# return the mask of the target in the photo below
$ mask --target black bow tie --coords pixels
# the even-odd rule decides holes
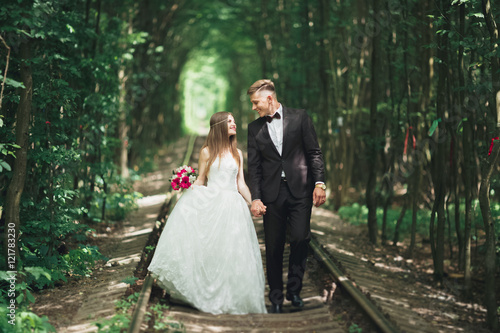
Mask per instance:
[[[266,116],[266,119],[269,124],[274,118],[279,119],[281,118],[280,114],[277,112],[275,112],[275,114],[271,116]]]

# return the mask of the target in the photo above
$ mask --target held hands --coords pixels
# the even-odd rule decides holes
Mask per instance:
[[[267,207],[263,204],[261,200],[256,200],[252,202],[251,210],[252,214],[256,217],[261,217],[266,213],[266,209]]]
[[[326,199],[326,191],[319,187],[315,187],[313,194],[313,205],[316,207],[318,207],[325,203]]]
[[[318,207],[325,203],[326,199],[326,191],[319,187],[314,188],[313,197],[313,206]],[[256,200],[252,202],[251,209],[252,214],[256,217],[261,217],[266,214],[266,209],[267,207],[263,204],[261,200]]]

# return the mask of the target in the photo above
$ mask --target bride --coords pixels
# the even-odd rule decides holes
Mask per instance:
[[[149,270],[162,288],[166,289],[172,298],[187,303],[204,312],[216,314],[228,313],[233,314],[266,313],[264,297],[265,281],[259,245],[248,206],[251,202],[251,194],[245,182],[243,172],[243,156],[240,150],[236,148],[236,126],[233,116],[227,112],[218,112],[211,116],[209,134],[200,153],[199,164],[199,176],[195,182],[181,197],[170,215],[157,245]]]

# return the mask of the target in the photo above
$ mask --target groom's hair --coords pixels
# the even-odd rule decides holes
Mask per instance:
[[[275,88],[274,84],[271,80],[267,79],[261,79],[252,84],[246,93],[250,96],[259,91],[261,91],[265,90],[273,93],[274,97],[275,95]]]

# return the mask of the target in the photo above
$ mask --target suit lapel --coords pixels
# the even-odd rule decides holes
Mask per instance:
[[[283,157],[286,148],[287,138],[289,126],[290,116],[287,108],[282,104],[282,110],[283,116],[282,114],[283,120],[283,132],[282,151],[282,155]]]

